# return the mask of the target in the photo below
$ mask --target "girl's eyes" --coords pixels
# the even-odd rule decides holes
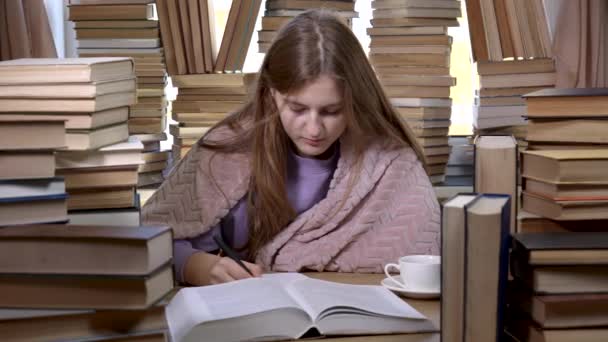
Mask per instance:
[[[303,107],[289,107],[291,111],[297,114],[301,114],[306,112],[307,110],[307,108]],[[339,114],[342,111],[340,110],[334,110],[332,111],[325,111],[321,112],[321,115],[324,115],[331,116]]]

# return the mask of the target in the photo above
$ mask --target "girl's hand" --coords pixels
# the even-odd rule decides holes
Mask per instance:
[[[222,257],[210,268],[208,280],[209,284],[217,284],[224,283],[236,280],[249,278],[252,276],[236,262],[228,257]],[[255,277],[261,276],[263,272],[261,267],[259,265],[243,261],[242,261],[248,269],[252,272]]]

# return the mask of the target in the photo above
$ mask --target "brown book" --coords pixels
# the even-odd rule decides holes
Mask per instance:
[[[89,169],[94,168],[98,169],[105,168],[123,168],[129,166],[138,165],[142,163],[142,154],[143,144],[139,141],[137,137],[129,137],[128,141],[123,142],[100,148],[95,150],[85,151],[59,151],[56,153],[57,171],[60,173],[62,169]]]
[[[151,118],[147,117],[139,118],[133,118],[129,119],[129,134],[148,134],[161,133],[165,131],[166,123],[166,118],[167,117],[163,116],[159,118]]]
[[[603,88],[587,89],[548,89],[535,92],[524,95],[527,103],[529,116],[533,118],[552,117],[608,117],[608,89]]]
[[[172,148],[172,154],[173,160],[177,161],[178,160],[186,156],[186,154],[190,151],[191,147],[192,146],[185,146],[173,145]]]
[[[430,98],[449,98],[450,94],[450,87],[419,86],[395,85],[384,85],[383,89],[388,97],[407,97]]]
[[[608,150],[558,150],[536,151],[527,151],[522,154],[522,176],[525,177],[546,182],[568,184],[608,184],[608,174],[604,171],[608,169]]]
[[[189,101],[177,102],[177,101],[173,103],[173,112],[184,112],[188,113],[199,112],[225,112],[227,113],[236,110],[244,104],[239,101]]]
[[[388,66],[400,66],[404,65],[411,66],[431,66],[448,67],[450,63],[450,59],[449,55],[437,54],[370,54],[370,62],[375,66],[379,66],[383,67]]]
[[[461,16],[460,8],[405,8],[392,9],[375,9],[372,14],[374,19],[391,18],[399,18],[403,17],[414,18],[433,18],[448,19],[457,18]]]
[[[450,87],[456,85],[456,78],[448,76],[425,76],[403,75],[379,75],[382,85],[387,86],[391,85],[408,86],[421,86],[444,87]]]
[[[447,35],[447,27],[433,26],[426,27],[422,26],[420,27],[373,27],[367,28],[368,35],[373,36],[404,36],[427,35]],[[372,4],[376,3],[375,0]]]
[[[450,45],[452,42],[452,38],[447,35],[428,35],[424,36],[376,36],[371,39],[370,47],[388,46],[393,45],[399,46],[406,45]]]
[[[442,281],[441,290],[443,297],[441,303],[441,328],[442,338],[446,341],[459,341],[463,339],[464,333],[464,310],[465,276],[464,271],[466,259],[465,246],[465,232],[467,228],[465,223],[466,207],[474,202],[477,196],[473,194],[459,194],[444,203],[442,213],[442,238],[441,253],[443,257],[441,268],[441,275]]]
[[[261,5],[262,0],[250,0],[243,3],[240,7],[236,25],[233,35],[224,69],[225,70],[235,71],[243,69],[244,62],[252,37],[256,21]]]
[[[549,72],[547,73],[539,73],[517,74],[482,75],[480,77],[480,86],[483,88],[502,88],[507,84],[513,87],[551,87],[555,85],[556,79],[556,72]]]
[[[547,329],[540,327],[531,320],[526,318],[525,314],[514,315],[509,319],[506,330],[509,336],[512,336],[513,341],[553,342],[572,341],[605,341],[608,337],[608,329],[601,327],[584,327],[565,329]]]
[[[598,119],[578,119],[574,120],[552,119],[532,119],[528,121],[528,131],[526,139],[530,141],[538,142],[559,143],[565,143],[608,144],[608,120]]]
[[[32,120],[26,118],[17,120],[16,118],[6,118],[0,115],[0,150],[8,151],[23,150],[51,150],[66,147],[65,121],[58,119],[42,121]]]
[[[4,151],[0,152],[0,165],[4,166],[0,170],[0,180],[32,179],[53,177],[55,174],[55,157],[52,150],[43,151]]]
[[[372,27],[399,27],[422,26],[438,26],[455,27],[459,26],[457,19],[433,18],[407,18],[375,18],[371,20]]]
[[[438,108],[428,107],[396,107],[395,109],[400,116],[401,117],[408,120],[412,119],[419,120],[446,120],[450,119],[451,115],[451,108],[444,108],[436,107]]]
[[[140,173],[145,173],[150,172],[161,171],[165,169],[168,165],[166,161],[160,161],[156,162],[151,162],[143,164],[138,166],[137,172]]]
[[[28,58],[5,61],[0,62],[0,76],[3,85],[16,85],[50,83],[76,83],[97,82],[129,78],[133,76],[133,62],[129,59],[122,57],[106,57],[104,58],[81,58],[49,59],[45,58],[29,59]]]
[[[599,327],[608,325],[608,314],[605,309],[608,305],[608,294],[588,294],[533,296],[529,294],[519,296],[517,303],[520,308],[525,312],[540,326],[545,329],[581,328],[584,327]]]
[[[159,32],[158,28],[126,28],[122,29],[110,28],[106,29],[102,28],[87,29],[89,28],[81,28],[76,30],[76,39],[106,38],[119,39],[125,38],[126,39],[149,38],[159,38]]]
[[[197,69],[195,63],[195,58],[193,42],[192,35],[192,30],[190,22],[191,16],[198,15],[198,10],[195,14],[189,11],[188,2],[190,0],[177,2],[178,11],[179,15],[179,22],[181,25],[181,32],[184,44],[185,58],[188,71],[189,74],[193,74],[197,73]]]
[[[90,20],[86,21],[74,21],[74,29],[114,29],[137,28],[158,28],[160,21],[152,20]],[[157,11],[158,9],[158,0],[157,3]]]
[[[464,249],[463,264],[455,263],[454,268],[463,265],[457,272],[462,272],[464,281],[462,286],[464,294],[455,293],[456,297],[461,294],[463,306],[457,308],[453,314],[462,316],[465,340],[482,342],[499,340],[502,332],[504,323],[502,319],[506,304],[503,292],[507,284],[508,272],[509,216],[509,197],[505,195],[483,194],[464,207],[464,226],[461,231],[453,234],[464,235],[455,240],[464,245],[458,246]]]
[[[187,74],[189,70],[188,69],[186,49],[185,44],[185,40],[181,33],[180,14],[177,1],[160,0],[166,4],[168,21],[170,25],[170,31],[172,36],[172,40],[178,75]]]
[[[547,89],[544,87],[518,87],[514,88],[491,88],[489,89],[483,88],[479,90],[476,90],[476,95],[483,97],[507,96],[521,96],[524,94],[543,89]]]
[[[138,187],[148,186],[162,183],[164,180],[163,173],[158,171],[154,171],[152,172],[139,173],[138,176]]]
[[[170,132],[174,137],[179,138],[200,138],[208,131],[210,127],[185,127],[177,125],[170,125]]]
[[[372,9],[382,9],[405,8],[411,7],[414,8],[460,8],[460,3],[456,1],[432,0],[405,0],[407,1],[399,0],[375,0],[372,4]]]
[[[244,103],[247,99],[247,96],[244,94],[192,94],[192,95],[180,93],[176,96],[176,101],[239,101]]]
[[[57,170],[57,175],[64,177],[67,190],[102,188],[111,188],[135,186],[137,183],[137,166],[130,166],[116,169],[103,169],[99,170],[95,169],[81,170],[77,169],[73,170],[66,169],[62,170]]]
[[[136,199],[135,191],[133,187],[127,188],[105,189],[93,189],[70,191],[67,203],[69,210],[96,209],[125,208],[129,208],[134,206]]]
[[[243,4],[243,0],[232,0],[226,24],[224,31],[223,36],[216,60],[216,63],[214,69],[215,72],[222,72],[225,70],[229,53],[230,48],[233,38],[237,23],[237,20]]]
[[[596,200],[608,200],[608,184],[578,183],[580,184],[566,183],[559,183],[545,182],[528,178],[524,178],[524,189],[530,193],[534,194],[557,201]]]
[[[391,76],[400,75],[414,75],[416,76],[423,75],[450,76],[449,68],[440,66],[410,66],[404,65],[386,66],[382,66],[374,65],[374,69],[379,77]]]
[[[471,44],[473,52],[473,61],[489,61],[489,52],[486,39],[484,18],[482,14],[481,5],[481,0],[471,0],[465,2],[467,13],[469,29],[469,33],[471,40]]]
[[[447,145],[448,143],[448,137],[446,136],[442,136],[440,137],[416,137],[416,140],[424,147],[440,146]]]
[[[478,136],[475,141],[475,192],[482,193],[492,193],[507,194],[511,196],[511,232],[515,232],[516,220],[517,198],[517,141],[511,136]]]
[[[528,212],[555,220],[601,220],[608,219],[608,200],[575,200],[561,201],[555,200],[536,194],[524,191],[522,197],[522,208]]]
[[[201,21],[203,20],[199,11],[199,0],[189,0],[179,7],[180,9],[185,8],[187,13],[189,16],[190,33],[187,34],[191,40],[191,56],[193,60],[193,64],[194,70],[190,73],[205,73],[206,68],[204,55],[205,51],[203,46],[202,29]]]
[[[67,196],[64,194],[40,197],[9,198],[0,200],[0,226],[61,222],[66,222],[68,218],[67,213],[66,200]]]
[[[554,72],[555,70],[554,59],[540,58],[539,59],[527,60],[514,60],[497,62],[481,61],[477,62],[477,70],[480,75],[489,75],[512,74],[537,73],[545,73]]]
[[[164,313],[166,303],[162,302],[148,309],[138,310],[62,310],[28,309],[0,309],[0,334],[8,340],[15,341],[33,341],[40,337],[40,332],[44,331],[45,338],[51,340],[82,340],[103,338],[104,342],[108,338],[125,338],[125,334],[130,334],[134,336],[149,334],[153,331],[168,329]]]
[[[518,14],[516,0],[504,0],[505,12],[511,34],[514,56],[515,57],[525,57],[522,34],[521,32],[523,29],[518,21]]]
[[[179,147],[187,146],[191,146],[195,144],[199,141],[200,138],[174,138],[174,145],[181,146]]]
[[[3,114],[2,117],[8,120],[24,120],[28,121],[63,120],[65,123],[65,128],[69,130],[96,129],[102,127],[118,124],[124,122],[126,122],[129,115],[128,107],[121,107],[92,113],[78,113],[62,115],[63,114],[40,114],[36,113],[16,114]]]
[[[53,99],[49,98],[39,99],[5,98],[0,100],[0,112],[91,112],[95,112],[113,108],[128,106],[136,103],[136,97],[134,92],[126,92],[122,93],[115,93],[98,96],[94,98],[66,99]]]
[[[608,145],[594,144],[586,144],[564,143],[536,142],[529,142],[527,150],[578,150],[601,149],[608,149]]]
[[[534,266],[528,265],[522,262],[517,258],[511,258],[511,270],[514,277],[522,282],[536,294],[582,294],[608,292],[608,266],[604,265],[594,266]]]
[[[520,96],[501,96],[497,97],[475,97],[475,104],[481,106],[525,106],[525,100]]]
[[[136,88],[135,77],[122,80],[116,80],[87,83],[76,83],[46,84],[42,83],[38,84],[10,85],[0,85],[0,98],[93,98],[97,96],[105,95],[113,93],[130,92],[134,92]]]
[[[287,9],[310,9],[323,8],[330,9],[338,11],[354,11],[354,1],[343,1],[311,0],[268,0],[266,4],[266,9],[270,10]]]
[[[104,127],[93,130],[72,130],[66,134],[66,145],[68,150],[73,150],[77,151],[98,149],[98,148],[118,143],[127,140],[129,135],[128,130],[128,125],[125,123]]]
[[[273,31],[278,31],[284,25],[293,18],[291,17],[276,17],[262,16],[262,30]]]
[[[494,5],[496,14],[496,18],[499,36],[500,36],[500,43],[503,57],[508,58],[515,57],[512,42],[511,32],[508,19],[505,0],[494,0]]]
[[[416,137],[436,137],[447,136],[449,129],[450,128],[427,128],[411,127],[413,132],[414,133]]]
[[[162,161],[166,161],[170,158],[169,157],[168,151],[160,151],[156,152],[142,153],[142,158],[145,163],[150,163]]]
[[[206,74],[214,71],[214,59],[217,54],[215,27],[216,27],[215,20],[215,16],[213,6],[213,2],[208,0],[199,0],[199,6],[203,46],[203,55]]]
[[[147,108],[143,107],[133,108],[130,111],[130,118],[161,118],[166,116],[166,105],[163,105],[160,109],[156,108]],[[158,105],[152,105],[152,107],[158,107]]]
[[[163,58],[164,48],[148,48],[144,49],[138,48],[78,48],[77,51],[80,57],[86,57],[129,57],[135,60],[139,59],[154,58]]]
[[[602,220],[570,221],[556,221],[534,215],[521,210],[518,219],[518,232],[523,233],[559,232],[598,232],[605,231],[608,225],[608,221]]]
[[[608,232],[545,232],[540,233],[514,234],[513,257],[519,258],[518,262],[533,266],[550,265],[556,266],[577,265],[608,265]]]
[[[221,74],[214,74],[190,75],[183,75],[172,77],[173,84],[180,89],[179,92],[182,93],[184,88],[218,88],[225,87],[227,88],[232,87],[239,88],[247,85],[255,81],[256,75],[255,73],[243,73]]]
[[[0,266],[0,273],[54,274],[61,275],[122,275],[141,276],[150,274],[172,259],[172,234],[170,229],[165,227],[78,226],[68,225],[30,225],[7,227],[0,230],[0,243],[3,256]],[[90,257],[81,257],[85,249]],[[36,250],[35,255],[30,252]]]
[[[145,276],[119,275],[92,275],[82,274],[76,275],[54,274],[0,274],[0,289],[5,295],[0,299],[0,303],[3,307],[24,308],[75,309],[141,309],[148,308],[167,294],[173,287],[173,272],[169,262]],[[90,227],[82,227],[84,231]]]
[[[167,7],[167,0],[156,0],[156,6],[158,17],[159,18],[158,23],[160,27],[160,32],[164,49],[165,55],[166,60],[167,72],[170,76],[177,74],[178,70],[177,71],[176,51],[174,47],[173,39],[172,35],[171,28],[169,21],[170,20]]]
[[[154,19],[155,13],[155,8],[153,4],[136,4],[132,5],[69,5],[69,16],[68,20],[72,21],[87,20],[149,20]]]

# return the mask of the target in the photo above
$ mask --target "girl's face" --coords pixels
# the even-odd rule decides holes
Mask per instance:
[[[305,157],[324,158],[324,154],[343,133],[346,128],[346,121],[343,111],[343,98],[333,78],[323,75],[293,94],[282,94],[272,88],[271,92],[280,114],[281,123],[287,134],[293,143],[298,154]]]

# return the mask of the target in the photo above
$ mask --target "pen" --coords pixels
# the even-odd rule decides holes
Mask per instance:
[[[253,274],[245,265],[240,259],[237,255],[235,251],[230,248],[227,244],[225,244],[222,238],[214,234],[213,238],[220,248],[224,251],[226,255],[232,259],[246,271],[253,277],[255,277]]]

